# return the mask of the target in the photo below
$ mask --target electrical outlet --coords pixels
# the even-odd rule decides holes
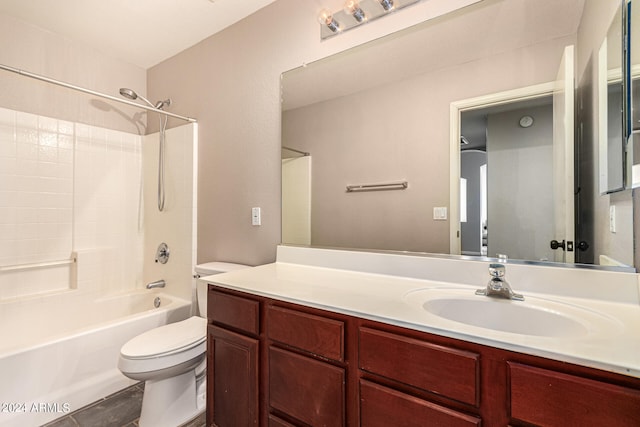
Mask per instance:
[[[615,205],[611,205],[610,207],[609,214],[609,218],[610,232],[612,233],[616,233],[616,212]]]

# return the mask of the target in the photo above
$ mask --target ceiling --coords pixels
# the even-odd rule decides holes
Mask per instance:
[[[237,22],[276,0],[4,0],[0,3],[0,12],[90,46],[108,55],[147,69]]]

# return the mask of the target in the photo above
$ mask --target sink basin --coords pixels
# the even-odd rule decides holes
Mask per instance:
[[[410,305],[438,318],[475,327],[514,334],[549,337],[574,337],[586,335],[605,326],[612,326],[612,320],[592,311],[577,306],[529,296],[525,296],[525,301],[515,301],[475,295],[473,290],[454,288],[431,288],[411,291],[403,296],[404,301]]]

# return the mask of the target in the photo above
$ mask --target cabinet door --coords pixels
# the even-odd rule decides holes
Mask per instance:
[[[259,341],[212,325],[207,328],[209,333],[208,350],[207,414],[207,422],[209,426],[224,427],[234,427],[257,426],[259,413],[258,362]]]

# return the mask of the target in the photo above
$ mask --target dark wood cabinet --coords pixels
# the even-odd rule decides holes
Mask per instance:
[[[258,379],[259,359],[259,341],[254,338],[244,336],[213,325],[208,325],[208,340],[207,415],[208,425],[219,427],[233,427],[258,426],[259,408],[259,383]]]
[[[268,325],[267,332],[268,338],[272,341],[310,354],[340,362],[344,361],[344,322],[320,316],[297,310],[293,310],[275,305],[269,304],[267,308],[267,319]]]
[[[346,425],[347,389],[347,367],[345,363],[345,324],[344,320],[319,315],[301,307],[284,306],[280,303],[270,301],[265,306],[266,314],[265,318],[267,342],[269,346],[268,355],[268,370],[269,382],[268,389],[269,403],[268,407],[271,414],[285,417],[295,424],[314,426],[341,427]]]
[[[338,427],[345,425],[345,370],[327,363],[312,358],[272,346],[269,350],[269,408],[307,425],[315,426]]]
[[[508,367],[511,416],[513,420],[525,424],[565,427],[572,426],[606,426],[625,427],[640,426],[640,390],[599,381],[546,369],[509,362]]]
[[[479,354],[440,345],[436,345],[426,341],[369,328],[362,327],[359,331],[359,365],[362,370],[388,378],[395,381],[474,406],[479,406]]]
[[[260,425],[260,388],[259,373],[260,369],[259,310],[259,301],[210,289],[208,293],[208,304],[207,381],[207,425],[218,427],[235,427],[256,426]]]
[[[479,417],[468,415],[390,388],[361,379],[360,386],[360,398],[361,402],[360,425],[370,427],[380,427],[397,426],[412,427],[435,426],[462,427],[479,427],[481,422]]]
[[[405,427],[440,426],[444,427],[565,426],[640,426],[640,379],[577,365],[495,348],[360,318],[210,286],[209,296],[208,391],[207,421],[209,426],[224,427],[235,426],[299,427],[320,426]]]

